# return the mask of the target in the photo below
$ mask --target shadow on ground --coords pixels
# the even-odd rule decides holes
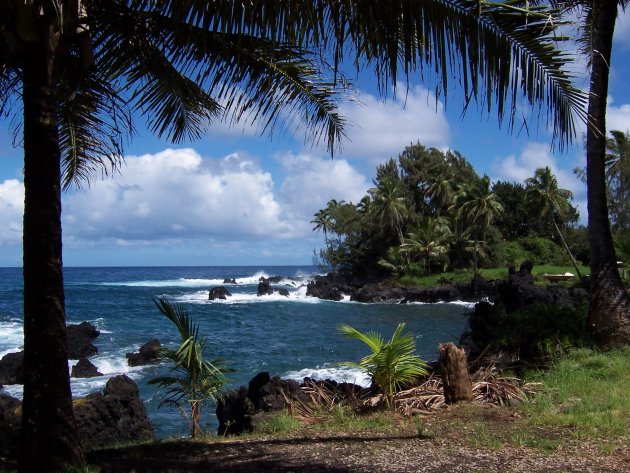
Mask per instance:
[[[410,437],[362,437],[341,437],[282,439],[209,443],[189,441],[179,441],[95,451],[88,454],[88,464],[100,467],[100,473],[170,473],[231,472],[235,473],[266,472],[344,473],[357,470],[356,465],[352,466],[343,461],[338,461],[346,448],[357,449],[358,443],[400,440],[418,439],[418,436]]]

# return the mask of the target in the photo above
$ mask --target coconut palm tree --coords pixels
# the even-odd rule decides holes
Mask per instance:
[[[569,208],[569,201],[573,195],[570,190],[559,188],[556,177],[552,173],[549,167],[536,169],[534,177],[528,178],[525,182],[529,203],[535,208],[539,209],[539,213],[542,218],[549,217],[561,241],[564,248],[571,260],[574,266],[580,280],[582,280],[582,276],[577,263],[567,244],[557,223],[557,219],[565,215]]]
[[[352,327],[345,324],[340,324],[337,329],[347,337],[362,341],[370,348],[371,352],[357,363],[350,363],[365,370],[371,377],[374,383],[383,390],[387,408],[394,409],[393,397],[396,391],[406,384],[415,380],[419,377],[427,374],[428,365],[415,354],[415,337],[410,333],[403,333],[406,323],[400,323],[389,341],[385,342],[380,334],[373,332],[361,332]]]
[[[482,179],[463,190],[452,205],[451,209],[456,211],[458,217],[462,219],[471,226],[479,228],[483,240],[485,240],[487,230],[497,216],[503,212],[503,208],[495,193],[490,189],[490,180],[488,176],[484,176]]]
[[[630,191],[629,187],[630,181],[630,133],[616,130],[612,130],[607,141],[606,170],[607,183],[610,191],[610,206],[609,213],[612,220],[613,228],[616,232],[626,232],[630,231]]]
[[[400,246],[400,252],[412,256],[419,256],[423,262],[425,272],[430,272],[431,262],[439,260],[444,255],[448,253],[451,234],[451,230],[446,219],[441,217],[436,218],[428,217],[424,217],[421,221],[408,235]]]
[[[314,219],[309,223],[314,224],[313,231],[317,231],[321,230],[324,236],[325,242],[327,248],[329,247],[328,234],[332,229],[333,221],[332,217],[328,209],[319,209],[314,215]]]
[[[150,130],[175,142],[201,136],[211,120],[220,118],[225,110],[233,110],[233,120],[253,113],[270,132],[279,120],[290,122],[296,116],[317,135],[337,140],[343,131],[343,124],[335,110],[333,84],[320,78],[314,64],[300,47],[280,40],[270,32],[276,27],[267,23],[260,32],[252,12],[243,12],[239,18],[217,8],[208,11],[206,2],[162,2],[95,0],[13,0],[0,3],[0,108],[4,114],[22,105],[24,144],[24,356],[25,378],[19,464],[19,471],[61,471],[65,464],[80,465],[83,459],[73,417],[67,359],[62,262],[61,221],[61,186],[83,180],[105,164],[115,169],[121,162],[121,141],[126,132],[132,132],[131,113],[146,116]]]
[[[582,35],[580,39],[583,52],[589,56],[590,74],[586,142],[586,167],[588,222],[588,230],[590,251],[591,293],[587,323],[596,344],[604,349],[630,343],[630,298],[621,280],[617,266],[608,210],[606,179],[606,117],[608,90],[614,33],[619,9],[626,9],[630,0],[552,0],[550,4],[564,9],[572,16],[578,16]]]
[[[343,134],[343,122],[335,111],[335,80],[322,79],[317,69],[319,54],[310,55],[303,48],[312,47],[330,57],[335,71],[349,50],[356,68],[372,68],[383,92],[399,80],[430,66],[440,81],[438,90],[446,94],[450,77],[461,82],[465,95],[513,122],[520,93],[532,105],[549,108],[548,116],[562,143],[572,139],[581,98],[562,68],[567,59],[554,49],[554,12],[486,1],[438,0],[424,2],[340,1],[234,2],[127,0],[4,0],[0,5],[0,111],[23,110],[24,156],[25,213],[24,220],[24,287],[25,379],[20,471],[52,471],[83,463],[73,419],[67,372],[61,244],[61,187],[91,176],[96,171],[120,166],[125,135],[133,130],[133,117],[142,114],[155,134],[177,141],[201,136],[212,119],[260,120],[263,131],[272,132],[276,124],[296,124],[313,131],[314,140],[325,139],[331,151]]]
[[[225,374],[232,371],[226,364],[224,358],[206,359],[204,354],[207,344],[207,340],[199,334],[199,326],[192,321],[185,308],[181,306],[172,304],[163,298],[154,301],[158,309],[176,328],[180,336],[180,346],[176,349],[160,348],[160,356],[172,363],[171,375],[157,377],[150,380],[148,384],[157,384],[164,392],[164,398],[160,405],[168,404],[180,407],[184,413],[183,405],[190,405],[190,416],[185,415],[190,424],[191,437],[194,438],[202,434],[200,423],[201,410],[204,404],[209,401],[218,401],[221,397],[222,390],[228,380]]]
[[[372,195],[373,201],[373,210],[380,223],[383,227],[395,232],[397,236],[399,245],[403,240],[403,229],[405,220],[410,206],[408,196],[400,180],[386,177],[378,182],[377,187],[371,188],[368,192]]]

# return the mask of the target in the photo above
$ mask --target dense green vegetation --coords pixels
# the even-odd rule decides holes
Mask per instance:
[[[516,265],[527,259],[539,264],[572,265],[573,255],[588,263],[588,247],[585,229],[577,225],[579,214],[571,204],[572,192],[560,188],[549,168],[541,168],[522,184],[501,181],[491,184],[489,176],[479,176],[465,158],[457,151],[442,151],[416,144],[407,147],[396,160],[392,159],[377,168],[374,186],[357,204],[332,200],[313,217],[314,230],[323,231],[326,247],[316,258],[341,274],[402,275],[422,276],[449,271]],[[582,272],[576,262],[573,266],[578,274]]]

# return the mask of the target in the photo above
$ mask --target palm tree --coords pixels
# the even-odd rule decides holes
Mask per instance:
[[[373,188],[368,191],[373,197],[373,205],[375,214],[382,226],[396,232],[399,244],[403,242],[403,226],[409,210],[409,200],[402,185],[401,181],[385,177],[378,182],[377,187]]]
[[[122,140],[133,127],[133,113],[146,116],[151,131],[175,141],[202,136],[207,124],[217,118],[262,120],[264,131],[271,132],[277,123],[296,124],[315,131],[314,140],[326,139],[331,151],[343,134],[343,122],[335,112],[335,80],[320,79],[316,65],[320,55],[310,55],[302,48],[312,47],[330,55],[335,70],[348,50],[355,54],[356,68],[372,67],[383,92],[401,76],[430,67],[441,80],[439,88],[446,95],[449,76],[461,81],[465,96],[495,107],[500,119],[507,115],[513,123],[519,92],[533,105],[550,108],[549,115],[562,144],[572,138],[581,98],[561,68],[567,60],[554,49],[554,12],[490,2],[449,1],[403,2],[318,0],[310,2],[239,2],[209,3],[205,1],[165,2],[146,0],[4,0],[0,5],[0,108],[4,114],[19,100],[23,109],[24,157],[25,210],[24,223],[24,319],[26,376],[24,394],[20,471],[50,471],[62,469],[64,464],[81,465],[82,459],[73,419],[67,372],[61,244],[61,185],[83,180],[105,165],[120,166]]]
[[[596,344],[603,348],[609,348],[630,343],[630,297],[621,280],[617,266],[608,210],[606,179],[606,117],[608,90],[614,32],[619,8],[625,9],[630,2],[626,0],[553,0],[552,5],[565,8],[571,16],[577,14],[581,16],[580,26],[584,35],[580,38],[583,51],[587,53],[590,60],[590,84],[588,100],[588,125],[586,135],[588,231],[590,251],[591,293],[587,323]]]
[[[412,232],[408,233],[408,237],[404,239],[400,247],[400,252],[410,255],[417,255],[422,258],[425,272],[430,272],[431,262],[439,259],[449,251],[449,244],[451,236],[451,231],[445,218],[440,218],[424,217],[421,222]]]
[[[205,359],[204,354],[207,343],[206,339],[199,335],[199,327],[190,318],[186,310],[181,306],[172,304],[165,299],[161,298],[154,301],[160,312],[176,326],[181,339],[179,347],[175,349],[162,348],[159,355],[173,363],[172,375],[158,377],[150,380],[148,384],[157,384],[161,388],[166,389],[163,400],[160,405],[167,404],[179,406],[185,414],[182,401],[190,406],[190,417],[186,416],[190,423],[191,437],[194,438],[203,433],[200,426],[201,407],[208,401],[216,401],[220,399],[223,388],[228,381],[225,373],[233,371],[227,367],[224,359],[218,358],[211,360]]]
[[[451,208],[457,212],[457,216],[465,221],[471,226],[478,227],[484,240],[486,235],[487,230],[497,216],[503,212],[503,208],[495,193],[490,189],[490,180],[488,176],[484,176],[481,180],[462,191],[455,201]]]
[[[309,223],[314,224],[313,231],[317,231],[321,230],[324,236],[325,242],[327,248],[329,247],[328,234],[332,229],[333,222],[332,217],[328,209],[319,209],[314,215],[314,219]]]
[[[582,276],[577,263],[566,242],[557,222],[557,218],[566,214],[569,208],[569,199],[572,199],[573,193],[569,190],[559,188],[556,177],[552,174],[549,167],[536,169],[534,177],[528,178],[525,182],[529,203],[539,210],[540,216],[543,218],[549,216],[565,250],[570,258],[580,280],[582,280]]]
[[[610,215],[612,219],[613,229],[618,232],[626,232],[630,231],[630,198],[628,186],[630,179],[630,133],[613,130],[610,133],[611,137],[607,141],[606,170],[607,183],[610,190]]]
[[[415,380],[419,377],[427,374],[428,365],[415,354],[415,337],[410,333],[403,333],[406,323],[400,323],[389,341],[385,342],[380,334],[373,332],[362,333],[354,328],[345,324],[340,324],[337,329],[347,337],[360,340],[370,348],[371,353],[367,355],[358,363],[350,363],[365,370],[371,377],[374,383],[383,390],[387,407],[394,409],[393,397],[396,391],[406,384]]]
[[[121,163],[121,138],[132,130],[131,111],[146,116],[151,130],[176,142],[201,136],[210,120],[221,117],[223,102],[236,120],[249,112],[262,119],[267,132],[280,120],[300,116],[300,123],[331,139],[330,146],[343,134],[343,123],[335,111],[333,84],[318,77],[315,65],[301,48],[274,38],[275,24],[254,28],[259,19],[252,11],[234,17],[232,12],[206,8],[206,2],[161,2],[93,0],[12,0],[0,4],[0,108],[4,113],[21,98],[23,110],[25,209],[24,214],[24,355],[25,377],[19,464],[19,471],[61,471],[66,464],[82,465],[83,458],[73,416],[67,358],[62,262],[60,187],[87,178],[104,163],[116,167]]]

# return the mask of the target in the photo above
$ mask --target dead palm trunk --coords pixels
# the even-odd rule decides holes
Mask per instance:
[[[587,171],[589,240],[591,252],[591,296],[588,317],[588,327],[596,344],[601,347],[607,348],[630,343],[630,299],[621,281],[617,267],[608,214],[605,178],[606,130],[606,102],[608,91],[609,71],[612,48],[612,42],[619,0],[596,0],[592,8],[596,12],[592,29],[593,49],[589,104],[589,118],[594,126],[589,126],[587,130]]]
[[[24,135],[24,179],[25,195],[23,253],[24,293],[24,387],[21,436],[18,469],[22,473],[63,471],[67,464],[77,466],[84,464],[73,413],[67,359],[67,345],[62,267],[61,196],[60,153],[57,124],[57,99],[56,88],[52,78],[52,31],[46,39],[29,45],[25,53],[23,73]]]

